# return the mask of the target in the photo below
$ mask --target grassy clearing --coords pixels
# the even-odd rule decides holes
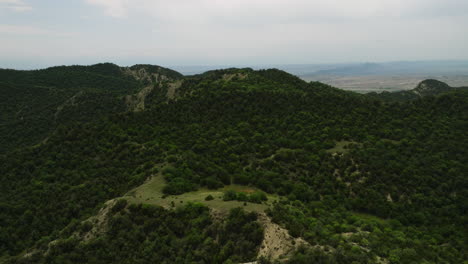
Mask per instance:
[[[127,193],[124,197],[131,203],[140,203],[158,205],[168,208],[181,206],[189,202],[202,203],[211,208],[221,211],[227,211],[233,208],[242,207],[247,211],[263,212],[266,209],[271,205],[274,200],[279,200],[279,197],[274,195],[267,195],[268,201],[261,204],[246,202],[246,203],[238,201],[223,201],[222,198],[224,192],[228,190],[233,190],[237,192],[244,192],[248,194],[257,191],[258,189],[252,187],[239,185],[231,185],[215,190],[211,190],[203,188],[199,190],[178,195],[171,195],[164,197],[162,190],[165,184],[165,181],[162,175],[158,174],[150,178],[147,182]],[[212,195],[214,199],[210,201],[205,201],[205,199],[208,195]]]
[[[335,147],[334,147],[330,149],[326,150],[326,152],[331,153],[346,153],[349,151],[348,147],[353,144],[357,144],[358,143],[351,141],[347,141],[344,140],[336,142]]]

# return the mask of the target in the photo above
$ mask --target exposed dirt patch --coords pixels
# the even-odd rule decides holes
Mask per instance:
[[[390,193],[387,193],[386,199],[388,202],[393,203],[393,200]]]
[[[271,260],[285,260],[296,250],[301,246],[311,247],[310,244],[301,238],[295,238],[290,235],[287,230],[272,222],[270,218],[264,213],[258,213],[258,222],[264,227],[264,237],[258,253],[257,258],[264,257]],[[228,216],[228,212],[223,210],[219,210],[211,208],[210,213],[213,220],[217,222],[222,222]],[[251,263],[258,263],[256,262],[248,262]]]
[[[157,82],[167,81],[170,79],[166,76],[158,73],[154,73],[148,72],[145,68],[141,68],[137,70],[133,70],[127,67],[123,69],[123,72],[128,75],[133,76],[136,80],[150,82],[148,83]]]
[[[212,216],[213,221],[220,222],[228,216],[228,212],[227,211],[223,211],[211,208],[210,213],[211,218]]]
[[[168,87],[167,96],[169,99],[173,99],[175,95],[176,89],[180,87],[183,81],[177,81],[171,82],[171,79],[165,75],[159,73],[155,73],[149,72],[145,68],[141,68],[137,70],[133,70],[129,68],[123,68],[123,72],[128,75],[145,84],[146,86],[137,93],[132,95],[127,95],[125,98],[125,102],[129,111],[135,111],[133,112],[143,111],[145,108],[145,101],[148,95],[155,89],[161,89],[164,83],[168,83]]]
[[[235,78],[242,80],[246,78],[247,76],[247,74],[245,73],[236,73],[232,74],[224,74],[222,77],[222,79],[226,81],[230,81]]]
[[[292,253],[299,247],[303,245],[310,247],[310,244],[301,238],[295,238],[291,236],[287,230],[276,224],[272,222],[270,218],[266,214],[262,213],[259,216],[259,221],[264,227],[264,238],[259,250],[258,257],[262,256],[272,260],[286,258]]]
[[[145,109],[145,100],[148,95],[153,91],[154,87],[154,85],[151,85],[144,87],[141,91],[134,95],[129,95],[125,97],[125,100],[128,110],[136,112],[141,111]]]
[[[167,97],[169,99],[174,99],[176,94],[176,90],[182,86],[183,81],[181,80],[173,82],[172,82],[168,84]]]
[[[95,238],[101,234],[105,233],[107,230],[110,210],[114,206],[117,201],[116,199],[113,199],[106,202],[104,207],[98,212],[98,214],[89,218],[85,221],[83,222],[88,222],[92,223],[92,229],[84,234],[82,236],[83,242],[85,242]]]
[[[81,240],[81,242],[85,242],[95,238],[107,231],[109,216],[110,211],[117,201],[115,198],[106,202],[102,209],[95,215],[82,222],[83,223],[89,222],[91,224],[91,228],[89,231],[82,233],[76,232],[72,234],[69,238],[73,238]],[[53,247],[63,240],[62,238],[51,241],[48,243],[46,248],[42,249],[36,248],[32,248],[28,251],[23,254],[23,258],[30,258],[37,254],[41,254],[47,256],[50,252]]]

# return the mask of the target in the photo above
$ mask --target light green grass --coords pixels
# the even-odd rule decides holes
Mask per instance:
[[[215,190],[211,190],[203,188],[199,190],[178,195],[171,195],[164,197],[162,190],[166,183],[162,175],[158,174],[150,178],[147,182],[127,193],[124,197],[127,200],[132,203],[140,203],[158,205],[168,208],[172,208],[172,201],[176,208],[189,202],[201,203],[211,208],[221,211],[228,211],[233,208],[242,207],[247,211],[263,212],[266,209],[271,205],[274,200],[279,200],[279,197],[275,195],[267,195],[268,201],[259,204],[247,202],[246,203],[238,201],[223,201],[222,198],[224,192],[228,190],[233,190],[237,192],[242,192],[251,193],[257,191],[258,189],[252,187],[239,185],[231,185]],[[215,199],[210,201],[205,201],[205,199],[208,195],[212,195]]]
[[[335,147],[334,147],[330,149],[326,150],[326,152],[331,153],[346,153],[350,150],[345,147],[347,147],[352,144],[356,144],[358,143],[351,141],[347,141],[343,140],[341,141],[336,142]]]

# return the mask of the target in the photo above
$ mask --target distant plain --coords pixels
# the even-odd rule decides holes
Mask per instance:
[[[402,62],[362,63],[313,64],[279,64],[248,66],[249,65],[240,65],[194,66],[177,66],[171,67],[183,74],[188,75],[199,74],[210,70],[235,67],[239,68],[248,67],[256,69],[278,68],[295,75],[307,81],[319,81],[341,89],[354,91],[362,93],[373,92],[409,90],[415,88],[421,80],[430,79],[436,79],[446,83],[453,87],[468,86],[468,61],[404,61]]]
[[[453,87],[468,86],[468,74],[464,75],[430,75],[386,76],[375,76],[369,75],[365,76],[341,76],[337,75],[333,76],[329,75],[303,76],[299,76],[306,81],[319,81],[341,89],[364,93],[376,91],[374,92],[409,90],[415,88],[420,81],[427,79],[436,79],[446,83]]]

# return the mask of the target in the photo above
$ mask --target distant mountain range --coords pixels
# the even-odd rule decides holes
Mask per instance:
[[[408,90],[413,88],[421,81],[427,79],[437,79],[448,83],[453,86],[468,86],[468,61],[403,61],[399,62],[365,63],[314,64],[299,64],[285,65],[277,64],[252,66],[253,69],[276,68],[280,69],[297,76],[307,81],[319,81],[342,89],[363,92]],[[233,66],[181,66],[174,68],[185,75],[197,74],[218,68],[229,68]]]
[[[352,75],[356,76],[377,75],[418,75],[441,74],[457,75],[460,74],[468,74],[468,61],[432,61],[427,62],[398,62],[376,63],[349,64],[347,65],[337,65],[334,67],[318,70],[300,74],[301,76],[328,75]]]
[[[316,75],[402,75],[419,75],[442,74],[456,75],[463,74],[468,74],[468,61],[399,61],[397,62],[389,62],[375,63],[371,62],[359,63],[309,64],[275,64],[255,65],[249,66],[254,69],[277,68],[298,76],[306,78]],[[221,66],[223,65],[209,66],[175,66],[174,69],[186,75],[199,74],[210,70],[237,67],[242,65]]]

